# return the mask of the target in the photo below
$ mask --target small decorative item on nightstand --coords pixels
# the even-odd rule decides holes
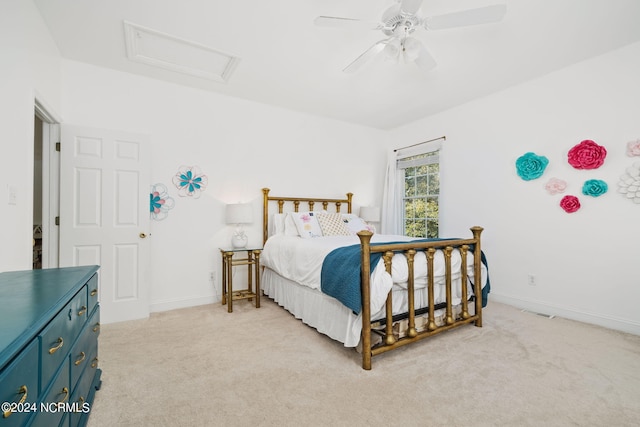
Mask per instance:
[[[260,308],[260,263],[259,261],[262,248],[258,247],[250,247],[248,248],[220,248],[222,259],[222,305],[227,304],[229,314],[233,309],[233,301],[241,299],[251,299],[255,298],[255,307]],[[248,265],[247,276],[247,288],[234,292],[232,280],[233,266]],[[239,252],[246,252],[248,257],[240,259],[233,259],[234,254]],[[255,292],[253,288],[253,278],[255,275]]]

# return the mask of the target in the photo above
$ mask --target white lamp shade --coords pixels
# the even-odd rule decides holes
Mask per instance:
[[[251,204],[245,203],[241,203],[237,204],[230,204],[226,205],[226,209],[225,216],[227,224],[247,224],[253,222],[252,212],[252,208]]]
[[[359,213],[360,213],[359,217],[366,221],[371,222],[379,222],[380,220],[380,208],[378,207],[360,207]]]

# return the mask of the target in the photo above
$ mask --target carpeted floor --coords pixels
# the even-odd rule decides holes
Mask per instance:
[[[102,326],[98,349],[104,381],[92,407],[88,427],[120,426],[477,426],[640,426],[640,337],[559,318],[550,319],[490,301],[484,313],[484,327],[463,327],[374,358],[372,372],[360,369],[360,355],[303,324],[265,297],[259,310],[245,302],[237,302],[231,315],[219,304],[153,314],[150,319]]]

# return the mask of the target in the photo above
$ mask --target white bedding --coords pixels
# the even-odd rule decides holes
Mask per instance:
[[[279,234],[268,239],[262,252],[261,263],[284,278],[309,288],[320,291],[321,285],[320,279],[323,259],[333,250],[339,247],[360,244],[358,236],[336,236],[307,239]],[[371,275],[371,307],[372,319],[380,318],[388,293],[392,287],[392,281],[385,269],[382,258]],[[445,301],[446,292],[445,285],[445,267],[444,256],[441,251],[437,251],[434,261],[434,299],[436,304]],[[408,268],[404,255],[395,254],[392,261],[393,286],[407,288]],[[460,272],[461,260],[459,251],[454,250],[452,254],[452,286],[453,305],[459,304],[461,300]],[[427,285],[427,266],[425,252],[417,252],[414,265],[415,289],[419,290]],[[384,235],[374,234],[371,243],[398,242],[416,240],[405,236]],[[473,281],[473,253],[469,250],[467,258],[467,268],[469,279]],[[406,311],[406,302],[394,300],[394,312]],[[486,283],[486,268],[482,265],[482,288]],[[473,287],[468,283],[468,296],[473,295]]]

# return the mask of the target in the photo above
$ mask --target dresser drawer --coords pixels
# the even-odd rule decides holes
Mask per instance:
[[[14,402],[21,407],[19,409],[16,405],[15,412],[2,410],[0,414],[0,426],[16,426],[23,425],[26,420],[38,409],[37,402],[39,396],[38,383],[38,342],[35,338],[7,367],[0,372],[0,402]]]
[[[69,366],[65,362],[56,375],[54,380],[50,386],[46,391],[44,397],[38,407],[38,413],[29,427],[46,427],[59,426],[62,419],[67,411],[66,407],[62,406],[58,406],[58,403],[68,403],[71,396],[71,390],[69,382]]]
[[[85,285],[74,297],[53,319],[46,328],[45,327],[39,336],[41,360],[41,387],[46,388],[50,381],[54,373],[64,361],[80,332],[86,320],[87,312],[87,294]]]
[[[97,324],[99,319],[99,310],[96,310],[91,318],[90,322],[87,323],[79,338],[76,342],[71,352],[70,362],[71,386],[74,388],[82,373],[91,362],[97,353],[98,338],[99,329],[95,330],[94,324]]]

